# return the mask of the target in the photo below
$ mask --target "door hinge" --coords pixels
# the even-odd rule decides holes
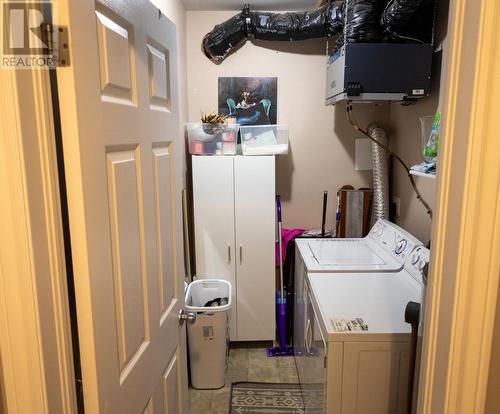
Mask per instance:
[[[324,368],[327,368],[327,357],[324,357]]]
[[[54,61],[54,67],[59,66],[65,67],[70,65],[69,41],[68,30],[66,26],[57,26],[46,22],[42,24],[43,37],[49,53],[52,57]]]

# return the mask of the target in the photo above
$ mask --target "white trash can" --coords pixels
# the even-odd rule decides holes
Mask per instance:
[[[223,387],[225,383],[228,350],[230,309],[232,305],[231,298],[231,284],[225,280],[215,279],[204,279],[191,282],[188,287],[185,299],[185,309],[189,312],[195,312],[197,316],[195,322],[187,324],[191,380],[192,387],[199,389],[215,389]]]

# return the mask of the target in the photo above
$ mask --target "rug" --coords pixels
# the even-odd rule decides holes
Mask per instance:
[[[236,382],[231,385],[230,414],[304,414],[303,402],[300,384],[274,383],[240,382]]]

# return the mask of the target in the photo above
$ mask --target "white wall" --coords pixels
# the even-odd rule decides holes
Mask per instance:
[[[390,115],[390,146],[409,166],[422,162],[422,152],[421,133],[419,117],[434,114],[438,105],[436,97],[432,96],[411,107],[406,107],[392,104]],[[397,223],[425,243],[430,239],[431,234],[432,222],[423,205],[418,201],[405,171],[398,162],[394,161],[393,196],[400,198],[400,217],[395,218]],[[436,192],[436,179],[414,177],[417,186],[426,202],[435,210]]]
[[[448,0],[436,0],[435,47],[442,50],[433,56],[431,96],[424,99],[413,106],[406,107],[398,105],[391,105],[390,120],[391,129],[390,134],[391,148],[401,156],[409,166],[422,162],[422,144],[419,117],[427,115],[433,115],[440,107],[441,96],[440,91],[440,85],[444,85],[448,81],[445,77],[446,71],[443,66],[447,58],[447,42]],[[432,223],[423,206],[417,199],[411,188],[406,172],[400,166],[395,164],[394,177],[394,196],[398,196],[401,201],[401,215],[396,219],[397,223],[425,243],[431,239]],[[425,178],[415,177],[415,181],[425,200],[435,211],[436,203],[436,180]],[[447,138],[442,136],[442,140]]]
[[[202,52],[201,43],[204,36],[216,25],[233,16],[236,12],[225,12],[187,11],[188,116],[190,121],[200,121],[200,112],[217,111],[218,103],[218,76],[274,76],[278,78],[278,123],[288,124],[290,131],[290,154],[277,158],[277,191],[283,198],[284,227],[320,228],[323,190],[328,190],[330,195],[329,214],[329,224],[333,223],[337,191],[342,185],[350,184],[356,187],[371,186],[372,172],[355,172],[354,167],[354,138],[359,136],[346,121],[344,105],[325,107],[325,40],[307,41],[298,43],[278,42],[259,42],[257,46],[249,42],[219,65],[212,63]],[[368,106],[355,111],[363,125],[370,120],[388,121],[388,110],[385,106],[381,107]]]

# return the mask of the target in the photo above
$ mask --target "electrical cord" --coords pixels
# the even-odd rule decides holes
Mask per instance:
[[[393,35],[398,38],[403,39],[414,41],[423,44],[425,44],[425,42],[419,39],[411,37],[401,35],[397,34],[399,33],[393,32]]]
[[[419,39],[407,36],[401,35],[397,33],[393,30],[391,30],[391,33],[394,37],[413,41],[423,44],[425,44],[425,42]],[[382,13],[381,24],[385,24],[386,22],[386,12],[387,14],[389,8],[392,7],[395,0],[389,0],[384,9]]]
[[[413,177],[410,173],[410,169],[409,168],[399,155],[389,149],[387,145],[382,144],[372,137],[368,132],[364,130],[352,120],[351,115],[352,109],[352,105],[348,104],[346,108],[347,117],[349,122],[354,129],[360,132],[364,135],[371,141],[385,150],[389,154],[393,156],[402,166],[406,172],[412,186],[413,190],[417,196],[417,200],[423,205],[427,213],[432,220],[433,214],[432,209],[426,201],[425,201],[417,187]]]

